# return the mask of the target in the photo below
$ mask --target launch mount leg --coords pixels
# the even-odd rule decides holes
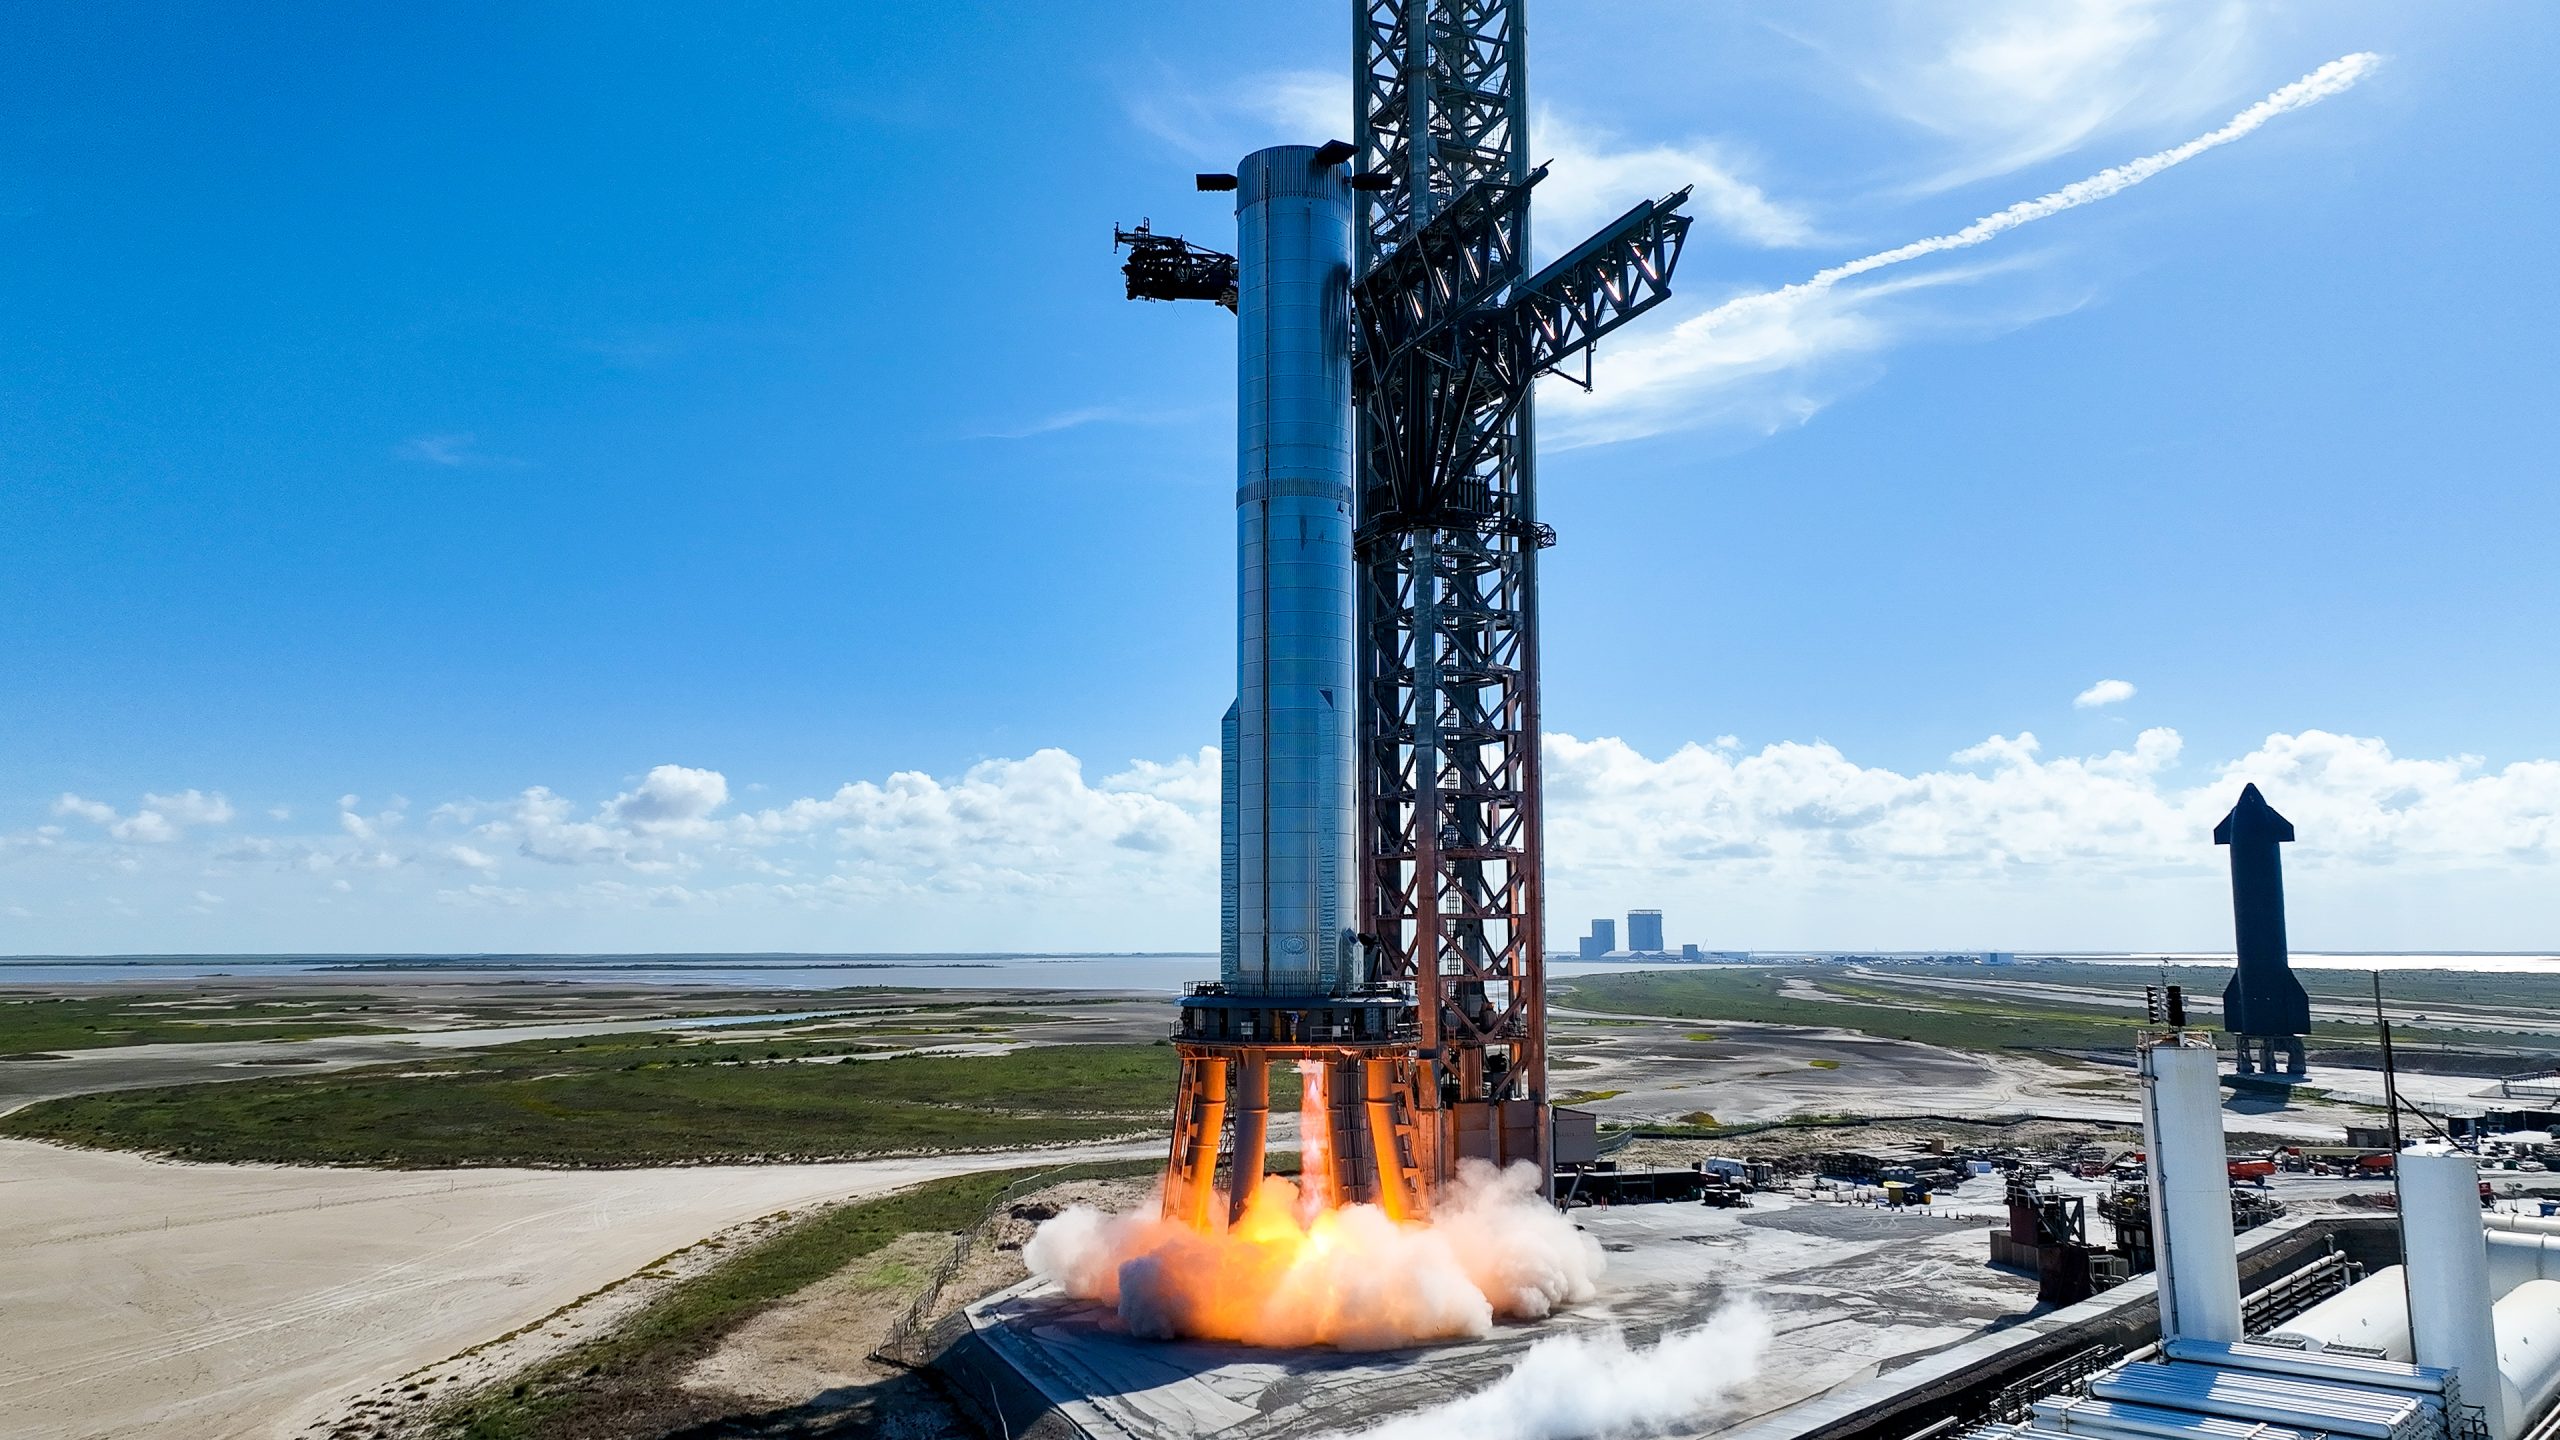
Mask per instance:
[[[1266,1151],[1269,1109],[1270,1063],[1267,1055],[1249,1052],[1237,1059],[1237,1093],[1234,1100],[1234,1141],[1230,1170],[1230,1221],[1241,1218],[1262,1178]]]
[[[1206,1232],[1210,1222],[1216,1162],[1227,1110],[1228,1062],[1219,1056],[1184,1055],[1176,1111],[1172,1162],[1166,1179],[1163,1209],[1165,1217]]]

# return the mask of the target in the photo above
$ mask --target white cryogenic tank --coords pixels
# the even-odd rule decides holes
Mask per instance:
[[[2399,1158],[2398,1188],[2409,1299],[2411,1337],[2416,1363],[2457,1371],[2465,1403],[2481,1406],[2491,1440],[2513,1440],[2516,1419],[2506,1413],[2499,1376],[2497,1340],[2492,1322],[2489,1272],[2476,1166],[2467,1155],[2406,1153]]]
[[[2539,1421],[2560,1395],[2560,1281],[2537,1279],[2518,1286],[2494,1306],[2493,1317],[2499,1369],[2504,1385],[2502,1397],[2509,1425],[2520,1434]]]
[[[2141,1049],[2151,1206],[2163,1339],[2241,1340],[2242,1314],[2216,1053],[2209,1045],[2185,1044],[2173,1038]]]
[[[2405,1362],[2411,1360],[2405,1269],[2396,1265],[2377,1270],[2358,1283],[2301,1313],[2272,1333],[2277,1337],[2299,1341],[2315,1352],[2334,1344],[2374,1351],[2388,1359]]]
[[[2524,1283],[2535,1280],[2560,1280],[2560,1235],[2512,1232],[2492,1230],[2486,1234],[2489,1282],[2492,1297],[2503,1297]]]
[[[1237,169],[1239,249],[1238,696],[1230,738],[1232,934],[1222,948],[1222,978],[1236,994],[1318,997],[1341,989],[1347,977],[1351,909],[1358,893],[1354,730],[1358,683],[1354,660],[1353,457],[1349,332],[1351,197],[1342,165],[1309,146],[1280,146],[1248,155]]]

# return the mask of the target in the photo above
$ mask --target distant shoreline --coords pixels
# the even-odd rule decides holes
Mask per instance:
[[[581,968],[895,968],[905,966],[961,966],[1101,960],[1215,960],[1215,951],[1077,951],[1029,952],[985,951],[945,952],[245,952],[62,954],[0,954],[0,967],[197,965],[204,964],[323,966],[333,968],[430,965],[488,969],[569,966]],[[1612,965],[1753,964],[1873,960],[1961,960],[1986,953],[1956,949],[1871,950],[1791,948],[1781,950],[1716,952],[1728,958],[1687,962],[1674,955],[1614,956],[1599,962],[1558,954],[1549,963],[1603,963]],[[2295,964],[2376,959],[2419,960],[2527,960],[2560,963],[2560,950],[2442,950],[2387,951],[2305,950],[2293,954]],[[2011,951],[2014,962],[2228,964],[2231,952],[2168,950],[2126,951]]]

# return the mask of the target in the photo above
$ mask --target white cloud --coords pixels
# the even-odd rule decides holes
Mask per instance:
[[[2060,156],[2100,137],[2145,126],[2188,123],[2228,95],[2255,54],[2252,8],[2235,0],[1971,0],[1960,8],[1906,0],[1898,5],[1857,7],[1839,36],[1797,35],[1841,64],[1875,102],[1899,118],[1938,137],[1949,149],[1944,168],[1921,188],[1937,189],[1977,180]]]
[[[1822,741],[1745,744],[1730,735],[1651,756],[1618,739],[1547,738],[1548,847],[1557,918],[1659,904],[1714,947],[1793,944],[2134,946],[2212,943],[2229,916],[2210,830],[2243,782],[2256,782],[2302,833],[2286,860],[2306,946],[2325,933],[2367,949],[2547,943],[2548,899],[2560,854],[2560,758],[2492,765],[2477,756],[2401,757],[2380,739],[2312,730],[2273,735],[2236,759],[2191,758],[2176,730],[2153,726],[2116,750],[2057,755],[2032,732],[1996,733],[1932,766],[1867,764]],[[0,904],[34,900],[73,947],[157,944],[138,924],[216,904],[231,928],[294,923],[329,899],[326,949],[460,943],[498,949],[681,943],[708,948],[1117,948],[1205,944],[1215,929],[1218,753],[1206,748],[1093,777],[1073,754],[1050,748],[938,775],[909,770],[738,813],[719,770],[664,764],[609,799],[582,802],[538,785],[507,801],[443,804],[387,839],[318,826],[304,836],[181,834],[155,846],[116,844],[110,831],[10,835]],[[54,808],[95,825],[94,804],[74,796]],[[241,948],[273,947],[284,938],[240,928]],[[507,868],[506,849],[552,865]]]
[[[651,769],[637,789],[618,796],[603,809],[606,817],[638,830],[678,829],[701,822],[728,802],[727,782],[719,772],[664,763]]]
[[[1204,164],[1227,167],[1254,150],[1277,144],[1314,144],[1351,137],[1353,121],[1349,77],[1333,71],[1288,70],[1251,73],[1225,78],[1213,89],[1204,89],[1172,76],[1159,76],[1130,92],[1125,106],[1135,125],[1171,148]]]
[[[143,798],[144,806],[165,816],[173,823],[183,826],[218,825],[228,823],[235,813],[227,798],[220,794],[207,795],[194,788],[175,794],[146,794]]]
[[[455,843],[444,847],[442,852],[448,860],[464,868],[487,873],[494,873],[498,867],[498,862],[494,857],[466,844]]]
[[[1979,246],[2009,231],[2122,193],[2188,160],[2251,134],[2272,119],[2345,92],[2380,64],[2379,56],[2361,52],[2333,60],[2244,109],[2214,130],[1976,219],[1960,229],[1906,243],[1820,270],[1807,279],[1775,290],[1738,294],[1684,320],[1666,332],[1610,349],[1597,362],[1599,382],[1591,394],[1550,384],[1552,433],[1567,446],[1636,438],[1727,417],[1716,392],[1740,379],[1811,370],[1842,355],[1873,352],[1901,340],[1903,327],[1878,306],[1914,285],[1843,287],[1855,279],[1927,257]],[[1820,408],[1824,398],[1809,387],[1780,392],[1798,423]],[[1947,284],[1973,276],[1943,274],[1918,284]]]
[[[1859,764],[1829,744],[1777,743],[1743,755],[1690,745],[1655,759],[1618,740],[1550,736],[1547,747],[1552,888],[1568,898],[1602,897],[1590,914],[1628,903],[1683,904],[1695,922],[1731,926],[1747,915],[1761,944],[1934,943],[1920,917],[1996,934],[2023,900],[2046,907],[2039,918],[2080,928],[2045,944],[2164,944],[2157,897],[2200,895],[2208,927],[2221,859],[2209,835],[2244,783],[2256,782],[2301,832],[2287,865],[2356,898],[2389,889],[2408,900],[2439,892],[2455,876],[2540,887],[2560,854],[2560,760],[2526,760],[2491,770],[2477,757],[2414,760],[2395,756],[2383,741],[2316,730],[2272,736],[2250,755],[2181,773],[2183,744],[2175,730],[2151,728],[2124,751],[2047,758],[2034,735],[1994,736],[1951,757],[1953,768],[1906,773]],[[2092,933],[2099,894],[2135,897],[2113,922],[2128,933]],[[2460,924],[2422,901],[2406,944]],[[2507,933],[2535,923],[2519,913]]]
[[[101,826],[112,824],[117,818],[117,812],[112,806],[65,792],[52,804],[51,811],[54,815],[84,819]]]
[[[2071,703],[2077,709],[2094,709],[2120,703],[2135,697],[2138,688],[2130,682],[2119,679],[2102,679],[2076,695]]]
[[[519,458],[487,452],[478,445],[476,435],[467,432],[415,436],[400,445],[398,452],[405,459],[442,468],[514,468],[526,463]]]
[[[1009,428],[982,432],[975,438],[1010,440],[1027,439],[1100,425],[1153,426],[1172,424],[1199,417],[1203,412],[1195,410],[1149,408],[1110,404],[1076,407],[1053,412]]]
[[[530,892],[521,888],[475,883],[459,889],[437,890],[435,897],[439,904],[520,909],[530,901]]]
[[[1043,749],[1021,759],[983,761],[949,782],[914,771],[842,786],[834,794],[760,811],[750,822],[759,836],[817,832],[830,835],[844,856],[837,877],[852,887],[955,892],[1062,893],[1109,875],[1139,891],[1161,891],[1169,878],[1150,857],[1215,857],[1217,771],[1214,749],[1168,765],[1140,764],[1095,786],[1085,781],[1080,760],[1061,750]]]
[[[124,816],[110,805],[65,792],[51,804],[54,815],[82,819],[102,827],[115,840],[141,844],[166,844],[178,840],[188,827],[219,826],[232,819],[235,811],[224,796],[191,789],[171,794],[147,793],[135,814]]]
[[[1759,186],[1741,175],[1742,164],[1714,142],[1696,141],[1631,145],[1604,130],[1584,125],[1562,113],[1541,108],[1531,130],[1535,156],[1552,167],[1535,192],[1534,236],[1543,254],[1559,253],[1642,200],[1657,199],[1686,185],[1695,187],[1689,209],[1717,232],[1761,246],[1784,247],[1807,244],[1816,237],[1811,220],[1798,206],[1772,199]]]
[[[163,844],[177,840],[182,832],[180,828],[158,812],[148,809],[143,809],[108,826],[108,833],[116,839],[140,843]]]

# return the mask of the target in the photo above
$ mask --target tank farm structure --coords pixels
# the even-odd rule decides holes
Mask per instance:
[[[1595,342],[1664,299],[1689,226],[1685,191],[1638,205],[1541,269],[1528,267],[1530,198],[1546,170],[1529,164],[1523,6],[1516,0],[1364,0],[1354,6],[1354,139],[1261,149],[1196,188],[1235,194],[1236,254],[1139,227],[1118,232],[1130,298],[1218,302],[1238,316],[1238,696],[1223,725],[1221,965],[1218,980],[1192,986],[1179,1004],[1180,1077],[1164,1203],[1167,1216],[1207,1230],[1242,1212],[1264,1171],[1274,1064],[1301,1075],[1301,1181],[1322,1202],[1373,1202],[1397,1219],[1424,1217],[1465,1158],[1551,1167],[1544,1024],[1537,563],[1555,533],[1536,516],[1532,384],[1548,373],[1588,386]]]

